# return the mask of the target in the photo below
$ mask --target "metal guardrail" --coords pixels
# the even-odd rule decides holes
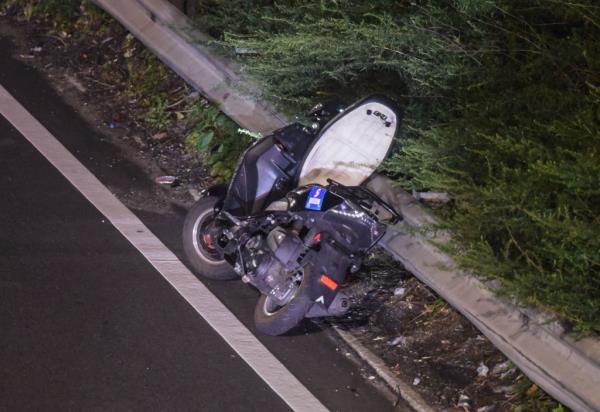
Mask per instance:
[[[552,322],[550,314],[521,307],[495,296],[490,287],[474,277],[457,270],[451,258],[437,250],[431,243],[432,238],[417,233],[415,229],[424,228],[433,220],[411,195],[394,186],[391,181],[378,175],[369,184],[371,188],[400,210],[405,217],[404,222],[390,230],[384,239],[383,246],[409,270],[465,316],[528,376],[554,398],[575,411],[600,411],[600,340],[592,338],[576,340],[569,336],[557,322]],[[255,131],[267,133],[286,124],[288,120],[267,102],[259,100],[243,90],[257,90],[255,86],[239,76],[231,64],[216,56],[204,45],[207,37],[193,29],[185,16],[174,6],[164,0],[92,0],[112,15],[174,71],[210,100],[220,105],[224,112],[243,127]]]

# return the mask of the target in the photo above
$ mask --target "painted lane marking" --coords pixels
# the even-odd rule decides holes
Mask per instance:
[[[258,340],[185,266],[165,245],[86,168],[0,84],[0,113],[94,206],[103,214],[124,237],[128,240],[175,289],[270,387],[276,393],[295,411],[327,411],[323,404],[296,379]]]

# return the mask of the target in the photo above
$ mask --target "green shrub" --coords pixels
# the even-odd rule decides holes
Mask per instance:
[[[188,146],[202,153],[207,153],[206,161],[210,168],[211,176],[220,181],[226,181],[230,180],[238,158],[250,142],[249,137],[238,132],[238,126],[221,112],[218,108],[202,103],[198,103],[193,107],[188,119],[195,125],[186,138]]]

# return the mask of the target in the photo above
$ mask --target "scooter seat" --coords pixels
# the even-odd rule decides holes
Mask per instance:
[[[398,116],[390,104],[378,97],[370,97],[358,103],[339,115],[324,127],[305,159],[300,173],[299,186],[315,183],[323,185],[327,185],[327,179],[331,178],[346,186],[357,186],[363,183],[380,165],[388,153],[397,129]]]

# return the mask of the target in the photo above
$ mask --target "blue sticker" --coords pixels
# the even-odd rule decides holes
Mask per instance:
[[[327,190],[321,187],[315,187],[312,187],[306,202],[305,207],[306,209],[320,211],[323,206],[323,201]]]

